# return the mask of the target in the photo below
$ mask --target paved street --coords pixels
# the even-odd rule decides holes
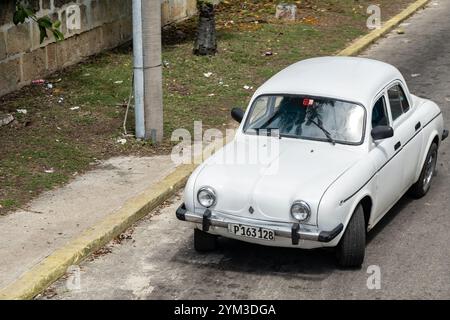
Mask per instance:
[[[174,213],[181,202],[180,195],[136,225],[121,242],[112,244],[97,255],[81,265],[80,290],[67,290],[66,279],[62,279],[50,288],[42,298],[67,299],[318,299],[326,298],[335,299],[347,298],[354,299],[450,299],[450,194],[448,190],[450,183],[450,140],[441,146],[438,167],[439,172],[429,194],[421,200],[413,200],[405,196],[369,235],[365,262],[361,270],[340,270],[335,264],[333,253],[325,250],[306,251],[263,247],[221,238],[219,251],[211,254],[197,254],[193,248],[192,229],[188,224],[176,220]],[[365,55],[394,64],[403,72],[413,93],[432,99],[440,105],[443,111],[447,129],[450,127],[450,0],[433,1],[426,10],[420,12],[403,24],[404,34],[393,33],[369,50]],[[369,290],[366,284],[368,276],[367,269],[371,264],[381,267],[381,290]]]

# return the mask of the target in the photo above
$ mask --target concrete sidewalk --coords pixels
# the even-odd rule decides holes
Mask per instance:
[[[166,176],[174,170],[175,166],[169,156],[141,157],[119,157],[102,162],[92,171],[78,177],[66,186],[45,193],[33,201],[25,208],[0,218],[0,228],[2,232],[0,236],[0,289],[15,281],[25,272],[40,262],[50,254],[86,229],[119,209],[128,200],[138,195]]]

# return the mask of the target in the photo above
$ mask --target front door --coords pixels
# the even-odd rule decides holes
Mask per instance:
[[[401,148],[401,134],[394,129],[394,136],[383,140],[375,141],[370,137],[372,139],[370,157],[375,165],[376,174],[375,178],[377,187],[376,194],[377,200],[374,205],[373,212],[372,221],[376,221],[383,214],[397,201],[404,185],[402,163],[403,162]],[[392,117],[390,116],[386,93],[383,93],[378,99],[374,105],[372,112],[372,128],[378,126],[392,126]]]

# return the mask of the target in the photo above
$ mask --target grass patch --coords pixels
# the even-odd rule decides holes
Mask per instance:
[[[367,18],[366,9],[372,2],[364,0],[307,0],[299,2],[299,17],[295,23],[284,23],[273,19],[277,1],[243,1],[232,0],[221,3],[217,10],[217,21],[219,52],[215,57],[197,57],[192,55],[192,42],[195,34],[196,18],[166,29],[163,33],[163,58],[166,66],[163,71],[164,105],[164,142],[158,146],[128,138],[126,145],[118,144],[117,140],[121,135],[126,102],[130,93],[132,82],[132,62],[131,49],[127,47],[116,49],[91,58],[84,62],[57,73],[46,79],[54,85],[51,89],[44,86],[30,86],[0,99],[0,112],[13,114],[17,121],[0,129],[0,214],[21,206],[44,190],[66,183],[75,174],[89,169],[96,160],[118,155],[151,155],[168,153],[174,144],[170,139],[171,133],[178,128],[185,128],[192,131],[194,121],[201,120],[204,128],[226,128],[230,122],[229,111],[234,106],[246,106],[254,90],[266,80],[284,67],[299,60],[315,56],[333,55],[357,37],[368,32],[365,23]],[[394,1],[379,0],[384,19],[396,13],[413,0]],[[131,109],[127,125],[128,132],[134,132],[134,115]],[[19,114],[16,109],[27,109],[27,114]],[[203,75],[212,71],[212,76],[208,78]],[[269,57],[263,54],[268,51],[273,52]],[[244,86],[254,87],[247,91]]]

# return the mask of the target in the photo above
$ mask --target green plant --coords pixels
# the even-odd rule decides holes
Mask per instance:
[[[48,30],[54,35],[56,41],[64,40],[64,34],[59,30],[62,23],[58,20],[53,21],[47,16],[37,18],[35,11],[20,1],[16,1],[16,9],[14,13],[13,20],[14,24],[17,25],[25,22],[26,19],[30,19],[36,22],[38,25],[40,33],[40,43],[42,43],[48,36]]]

